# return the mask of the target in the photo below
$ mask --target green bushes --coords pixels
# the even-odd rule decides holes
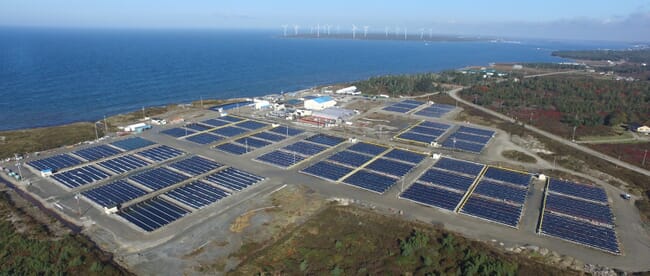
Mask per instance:
[[[429,237],[423,233],[418,231],[414,230],[411,235],[405,240],[400,240],[400,248],[402,256],[410,256],[413,252],[424,248],[428,245]]]
[[[233,275],[253,275],[257,273],[264,275],[436,275],[514,275],[520,270],[531,271],[544,270],[550,275],[574,275],[542,264],[535,264],[522,257],[502,254],[485,244],[469,240],[430,225],[405,221],[398,218],[385,216],[373,212],[352,207],[330,207],[308,221],[279,242],[248,258],[234,271]],[[319,229],[318,234],[311,233],[311,229]]]
[[[109,258],[105,256],[97,249],[88,250],[89,242],[82,237],[75,235],[66,235],[54,238],[45,228],[11,205],[7,195],[3,192],[0,198],[0,224],[0,275],[62,275],[66,274],[83,275],[119,275],[124,273],[119,268],[107,262]],[[6,217],[19,217],[20,231]]]
[[[482,77],[478,74],[464,74],[454,71],[446,71],[439,74],[433,73],[427,73],[407,75],[393,75],[373,77],[366,80],[356,82],[353,85],[357,86],[359,90],[366,94],[374,95],[385,94],[392,97],[405,96],[414,96],[434,92],[445,91],[444,84],[468,85],[483,81]]]

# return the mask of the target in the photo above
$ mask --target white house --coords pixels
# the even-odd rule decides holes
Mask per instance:
[[[650,135],[650,126],[648,126],[642,125],[644,126],[640,126],[635,130],[639,133],[648,135],[649,133]]]
[[[330,97],[328,96],[323,96],[321,97],[315,98],[304,101],[304,106],[306,109],[317,110],[321,110],[326,108],[335,106],[336,105],[336,101]]]

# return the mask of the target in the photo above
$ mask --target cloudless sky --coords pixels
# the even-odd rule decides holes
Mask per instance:
[[[518,37],[534,37],[642,41],[650,41],[650,0],[573,0],[513,1],[501,0],[479,1],[462,0],[448,1],[380,1],[330,0],[325,1],[249,0],[190,0],[184,1],[156,0],[1,0],[0,5],[0,26],[38,26],[61,27],[110,28],[216,28],[280,29],[282,24],[299,25],[303,28],[318,24],[329,24],[348,31],[353,23],[359,26],[370,25],[372,30],[383,32],[385,26],[396,27],[407,27],[415,31],[421,28],[432,28],[436,33],[488,35]]]

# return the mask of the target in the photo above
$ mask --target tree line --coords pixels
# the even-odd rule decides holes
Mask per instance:
[[[519,81],[506,81],[474,86],[462,92],[463,96],[479,105],[488,106],[506,111],[513,111],[525,109],[538,109],[557,112],[561,113],[561,121],[572,126],[589,126],[606,125],[613,126],[630,122],[650,123],[650,83],[638,81],[633,82],[623,81],[602,80],[584,77],[543,77],[526,79]]]
[[[631,62],[642,63],[646,63],[650,61],[650,49],[638,49],[633,50],[590,50],[568,51],[556,51],[551,54],[555,56],[566,58],[582,60],[609,60],[613,61],[624,60]]]
[[[476,74],[464,74],[454,71],[446,71],[439,73],[426,73],[406,75],[391,75],[372,77],[368,79],[353,83],[359,90],[366,94],[375,95],[384,94],[392,97],[405,96],[412,96],[435,92],[444,91],[443,84],[468,85],[483,81],[482,75]]]

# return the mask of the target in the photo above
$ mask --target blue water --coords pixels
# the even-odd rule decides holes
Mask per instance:
[[[426,44],[422,42],[307,39],[285,39],[277,36],[277,32],[259,31],[145,31],[36,29],[0,28],[0,130],[56,125],[80,121],[93,121],[108,116],[149,106],[193,101],[198,99],[252,96],[298,90],[316,85],[357,80],[377,75],[434,71],[499,62],[560,61],[549,54],[552,50],[562,49],[620,48],[628,46],[620,43],[587,43],[540,41],[525,41],[521,44],[508,44],[484,42],[442,42]]]

